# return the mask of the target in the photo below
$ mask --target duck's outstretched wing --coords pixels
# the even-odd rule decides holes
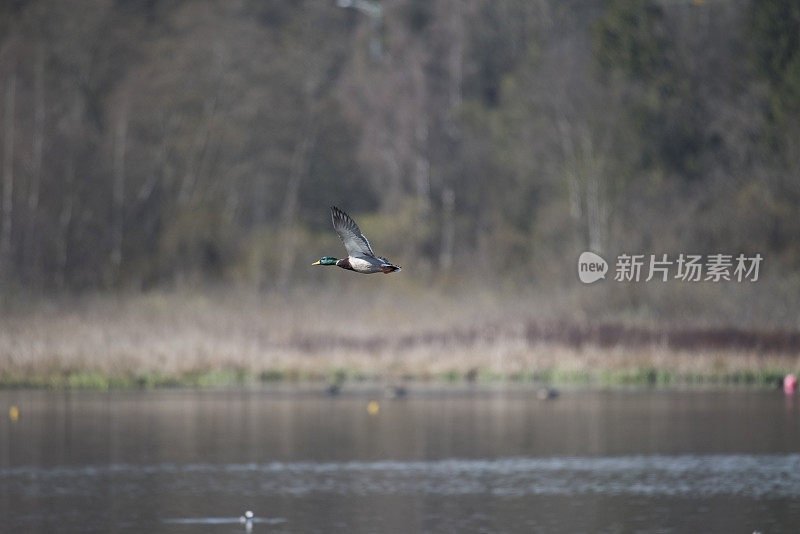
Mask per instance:
[[[331,209],[332,222],[335,230],[341,239],[349,255],[352,256],[362,255],[374,257],[375,255],[371,248],[370,243],[360,230],[355,221],[339,208],[332,206]]]

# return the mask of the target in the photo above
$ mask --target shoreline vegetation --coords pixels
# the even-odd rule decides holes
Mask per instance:
[[[736,2],[404,0],[369,1],[371,15],[352,2],[156,1],[0,1],[0,387],[87,388],[221,387],[266,384],[396,383],[563,384],[771,384],[800,365],[800,4],[786,0]],[[363,276],[311,266],[322,255],[345,252],[331,227],[330,205],[346,209],[385,256],[403,266],[401,274]],[[610,265],[603,281],[583,285],[575,269],[583,252],[598,254]],[[740,256],[753,270],[738,270]]]
[[[5,307],[0,318],[0,388],[109,389],[142,389],[168,387],[210,388],[267,384],[293,385],[330,384],[350,385],[375,383],[440,385],[462,384],[614,387],[632,385],[669,386],[745,385],[773,388],[785,374],[800,369],[800,331],[736,327],[649,325],[616,319],[595,320],[575,319],[561,313],[531,312],[531,301],[523,298],[510,302],[484,298],[468,306],[462,298],[423,297],[404,300],[402,296],[387,291],[366,307],[343,292],[330,291],[312,295],[188,295],[157,293],[141,295],[76,298]]]

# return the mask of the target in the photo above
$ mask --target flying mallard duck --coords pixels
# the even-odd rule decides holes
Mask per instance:
[[[334,265],[363,274],[382,272],[386,274],[400,270],[401,268],[392,264],[388,260],[375,255],[367,238],[363,235],[355,221],[339,208],[332,206],[331,213],[333,225],[335,230],[341,239],[348,253],[348,258],[340,259],[325,256],[311,265]]]

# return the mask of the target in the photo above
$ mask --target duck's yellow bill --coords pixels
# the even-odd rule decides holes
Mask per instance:
[[[317,261],[313,263],[312,266],[315,265],[321,265],[321,262],[319,261]]]

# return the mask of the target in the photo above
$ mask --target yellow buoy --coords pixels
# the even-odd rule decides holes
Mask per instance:
[[[379,403],[376,401],[370,401],[367,405],[367,410],[368,414],[373,416],[378,414],[379,410]]]
[[[20,413],[19,409],[16,405],[12,405],[9,409],[9,416],[12,422],[16,422],[19,418]]]

